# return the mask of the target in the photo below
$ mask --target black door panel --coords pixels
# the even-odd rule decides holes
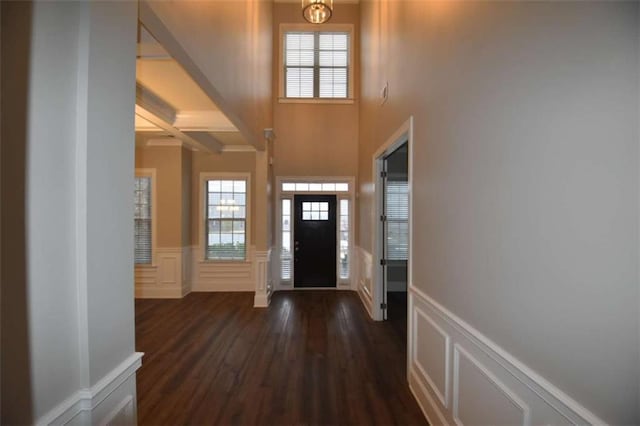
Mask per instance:
[[[294,199],[294,212],[295,216],[294,227],[294,287],[336,287],[336,216],[337,204],[335,195],[296,195]]]

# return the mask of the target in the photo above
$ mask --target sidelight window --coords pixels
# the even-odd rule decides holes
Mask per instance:
[[[291,205],[292,204],[290,199],[282,199],[282,239],[281,262],[281,278],[284,280],[291,280],[292,262],[291,242],[292,230],[292,225],[291,220],[292,216]]]
[[[340,199],[340,204],[339,239],[339,272],[341,280],[349,278],[349,234],[350,230],[349,203],[349,199]]]

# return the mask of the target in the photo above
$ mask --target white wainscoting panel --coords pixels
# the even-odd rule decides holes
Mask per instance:
[[[133,425],[137,424],[136,385],[136,371],[141,365],[142,353],[134,353],[90,388],[80,390],[36,421],[36,425],[85,425],[89,424],[104,425]]]
[[[456,343],[454,350],[454,389],[453,412],[454,419],[457,425],[468,424],[513,425],[530,425],[530,410],[528,406],[491,372],[470,354]],[[478,395],[483,395],[479,399]]]
[[[254,263],[255,270],[254,272],[255,280],[254,291],[255,289],[254,302],[254,307],[268,307],[270,300],[273,287],[270,279],[269,278],[269,267],[271,252],[272,251],[269,250],[265,251],[255,251],[254,256]]]
[[[372,256],[369,252],[358,246],[354,248],[355,255],[354,258],[355,262],[355,266],[354,270],[356,271],[355,280],[356,289],[369,315],[373,318],[373,307],[372,276]]]
[[[238,291],[254,292],[256,287],[254,266],[255,260],[255,251],[253,246],[248,248],[246,261],[231,261],[227,262],[219,261],[203,261],[201,250],[197,247],[192,247],[192,283],[191,290],[195,292]]]
[[[182,298],[188,291],[188,287],[183,280],[184,272],[184,249],[180,247],[176,248],[157,248],[154,255],[155,259],[155,265],[135,265],[135,298]]]
[[[412,329],[414,345],[411,353],[410,362],[416,369],[421,378],[426,381],[437,398],[444,407],[448,407],[450,388],[450,336],[438,326],[436,322],[419,308],[414,308],[412,316],[413,331]]]
[[[183,247],[182,250],[182,294],[183,296],[191,292],[192,274],[192,253],[193,251],[192,247]]]
[[[605,424],[602,420],[496,344],[413,285],[409,285],[409,309],[408,351],[409,355],[408,378],[410,387],[431,425],[446,424],[467,425],[471,424],[512,425],[528,426],[542,424],[564,425]]]

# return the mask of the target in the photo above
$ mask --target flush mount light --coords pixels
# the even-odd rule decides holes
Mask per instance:
[[[302,0],[302,7],[303,17],[309,22],[315,24],[320,24],[326,22],[331,18],[333,9],[333,0]]]

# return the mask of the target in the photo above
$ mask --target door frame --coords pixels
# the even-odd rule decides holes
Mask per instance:
[[[373,304],[371,312],[374,320],[379,321],[384,320],[385,314],[382,304],[386,302],[386,290],[384,284],[384,267],[380,262],[384,255],[384,243],[383,239],[384,231],[381,217],[384,213],[384,201],[383,180],[381,173],[384,169],[384,158],[406,143],[408,148],[408,182],[409,214],[408,223],[409,241],[407,267],[407,285],[410,286],[412,282],[412,266],[413,244],[412,226],[413,218],[413,193],[412,189],[413,177],[413,116],[410,116],[378,149],[373,156],[373,164],[372,168],[374,187],[374,198],[375,206],[372,219],[373,229],[372,235],[373,261],[372,269],[373,293]]]
[[[356,179],[352,176],[276,176],[275,181],[275,236],[273,240],[275,244],[272,260],[273,265],[272,276],[276,291],[285,290],[305,291],[310,290],[354,290],[356,264],[354,258],[355,252],[354,248],[355,220],[355,198],[356,190],[355,185]],[[335,287],[325,288],[294,288],[293,279],[295,273],[293,260],[291,266],[291,280],[285,282],[281,278],[282,219],[282,199],[291,199],[292,217],[293,217],[295,195],[335,195],[337,206],[336,247],[336,274],[337,282]],[[347,279],[341,279],[339,270],[340,242],[340,200],[349,200],[349,275]],[[282,183],[348,183],[348,191],[282,191]],[[294,227],[292,222],[291,227],[291,240],[295,241]]]

